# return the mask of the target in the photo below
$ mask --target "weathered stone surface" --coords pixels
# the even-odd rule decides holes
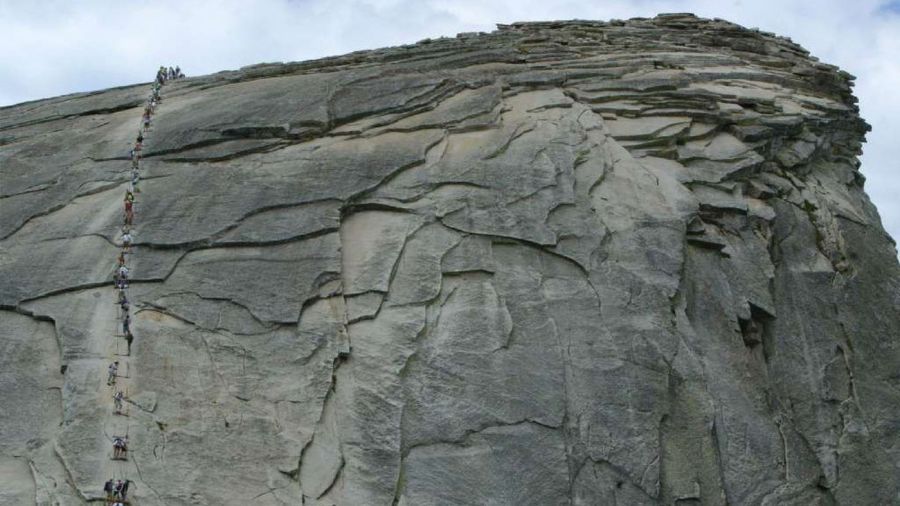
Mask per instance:
[[[788,39],[718,21],[677,13],[649,19],[523,23],[502,26],[496,31],[299,63],[261,65],[168,83],[148,138],[131,265],[135,341],[131,356],[124,359],[111,285],[128,159],[145,85],[44,100],[0,109],[0,504],[83,505],[100,499],[102,483],[113,476],[134,479],[135,505],[378,505],[715,505],[900,504],[900,272],[894,247],[864,191],[857,157],[867,126],[857,113],[850,75],[817,61]],[[117,383],[128,395],[127,416],[114,415],[105,367],[118,357],[123,363]],[[110,436],[127,432],[132,442],[129,462],[110,462]]]

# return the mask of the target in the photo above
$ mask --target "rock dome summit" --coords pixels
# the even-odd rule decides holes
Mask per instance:
[[[430,505],[900,505],[900,273],[895,246],[866,194],[858,157],[868,126],[858,113],[851,75],[817,59],[786,37],[687,14],[667,14],[648,19],[516,23],[477,33],[299,63],[267,64],[165,82],[143,141],[127,278],[133,340],[126,356],[113,280],[122,246],[123,193],[133,181],[131,153],[151,89],[148,83],[17,104],[0,110],[0,504],[81,505],[103,503],[107,479],[130,479],[129,505],[415,506]],[[127,456],[113,453],[110,440],[127,434]]]

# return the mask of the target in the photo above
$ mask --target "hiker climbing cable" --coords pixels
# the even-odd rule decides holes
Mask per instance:
[[[127,225],[132,225],[133,220],[134,216],[133,205],[133,201],[125,199],[124,204],[125,214],[124,223]]]
[[[113,398],[116,412],[121,413],[123,408],[124,394],[122,391],[118,391],[114,394]]]
[[[117,499],[123,501],[127,499],[127,495],[129,491],[129,487],[132,481],[128,479],[120,480],[115,491]]]
[[[129,307],[129,301],[127,295],[124,291],[120,290],[118,293],[118,296],[116,304],[120,305],[120,306],[123,311],[127,311]]]
[[[126,460],[128,448],[127,449],[128,436],[113,436],[113,460]]]
[[[117,271],[115,278],[116,288],[123,289],[128,288],[128,278],[129,270],[125,265],[121,265]]]
[[[134,338],[133,334],[130,329],[129,327],[124,333],[124,337],[126,341],[127,347],[127,355],[130,356],[131,352],[131,348]]]
[[[131,246],[133,239],[132,235],[131,235],[130,231],[126,230],[123,234],[122,238],[123,248],[126,253],[130,251]]]
[[[108,378],[107,385],[113,385],[115,384],[118,371],[118,360],[109,365],[108,372]]]

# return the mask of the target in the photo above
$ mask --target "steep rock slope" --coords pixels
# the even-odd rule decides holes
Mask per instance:
[[[129,425],[135,504],[378,505],[899,504],[900,494],[900,272],[893,244],[865,194],[857,158],[867,125],[858,117],[849,74],[817,61],[790,40],[729,23],[682,14],[624,21],[520,23],[495,31],[302,63],[261,65],[167,84],[145,155],[143,193],[138,205],[132,291],[137,303]],[[110,287],[127,155],[147,86],[135,86],[26,103],[0,110],[0,503],[77,505],[100,497],[108,457],[104,341],[114,312]]]

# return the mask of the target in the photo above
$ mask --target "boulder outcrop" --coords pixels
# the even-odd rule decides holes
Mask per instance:
[[[900,505],[900,273],[894,244],[864,192],[858,157],[868,126],[858,115],[850,74],[818,61],[791,40],[722,21],[672,13],[649,19],[515,23],[496,30],[300,63],[264,64],[167,84],[144,154],[142,190],[137,205],[132,287],[136,340],[128,371],[129,417],[110,417],[106,372],[116,315],[111,284],[128,154],[148,86],[139,85],[37,101],[0,110],[0,503],[81,505],[100,498],[110,471],[134,480],[134,505],[692,505]],[[130,461],[110,468],[107,437],[125,428],[131,442]]]

